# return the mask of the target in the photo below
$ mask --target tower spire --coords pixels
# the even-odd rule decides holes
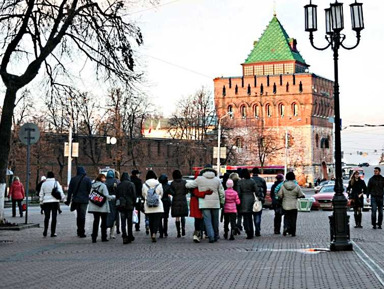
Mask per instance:
[[[273,16],[276,16],[276,0],[274,0],[273,3]]]

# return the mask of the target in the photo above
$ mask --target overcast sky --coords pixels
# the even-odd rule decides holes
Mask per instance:
[[[310,71],[324,77],[334,80],[332,50],[318,51],[311,47],[308,34],[304,30],[304,7],[310,1],[294,0],[259,1],[255,0],[163,0],[157,8],[137,7],[130,16],[137,20],[143,31],[144,41],[144,48],[140,49],[141,59],[146,67],[148,84],[147,89],[152,100],[165,115],[173,113],[175,101],[184,96],[192,94],[203,86],[213,92],[213,78],[223,76],[242,76],[241,66],[252,49],[254,40],[258,40],[273,16],[275,5],[277,16],[289,36],[297,39],[298,49],[303,57],[310,66]],[[341,115],[344,126],[355,124],[384,124],[384,94],[382,90],[384,58],[384,32],[383,28],[384,2],[375,0],[363,1],[365,29],[362,31],[361,44],[354,50],[340,50],[339,77],[341,100]],[[361,150],[372,151],[377,148],[381,153],[384,143],[384,127],[369,129],[346,129],[343,133],[343,149],[349,151]],[[318,7],[318,30],[315,34],[315,43],[319,46],[325,46],[324,9],[329,7],[329,1],[313,1]],[[351,46],[356,42],[355,33],[351,30],[349,4],[355,1],[344,1],[345,29],[346,39],[344,44]],[[361,138],[369,140],[356,143]]]

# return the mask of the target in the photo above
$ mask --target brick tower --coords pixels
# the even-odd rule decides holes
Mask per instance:
[[[333,163],[333,125],[328,119],[334,115],[333,102],[333,82],[308,71],[309,66],[300,54],[296,47],[297,43],[295,39],[290,38],[275,14],[259,40],[254,42],[254,46],[242,66],[243,75],[239,77],[222,77],[214,79],[214,92],[215,104],[218,117],[225,115],[228,111],[232,111],[232,117],[223,118],[222,126],[228,128],[226,132],[227,137],[225,141],[228,148],[235,146],[236,150],[232,150],[236,164],[261,165],[283,165],[287,162],[288,168],[293,170],[297,175],[305,174],[308,183],[313,183],[314,178],[328,177]],[[286,149],[286,139],[288,139],[288,149]]]

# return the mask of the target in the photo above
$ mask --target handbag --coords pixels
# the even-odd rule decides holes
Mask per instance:
[[[56,180],[53,188],[51,192],[51,194],[55,199],[60,200],[61,200],[61,194],[58,190],[57,183]]]
[[[254,211],[252,212],[260,212],[262,209],[262,203],[258,198],[254,192],[253,194],[255,198],[252,210]]]
[[[94,188],[92,189],[89,195],[89,200],[94,204],[97,206],[102,207],[106,201],[106,196],[98,191],[98,190],[100,187],[100,186],[96,188]]]
[[[139,222],[138,217],[138,212],[137,210],[133,210],[132,217],[132,222],[133,224],[137,224]]]

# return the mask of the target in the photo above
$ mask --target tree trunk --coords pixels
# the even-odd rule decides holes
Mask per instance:
[[[12,90],[12,89],[7,88],[4,101],[1,117],[0,130],[0,193],[0,202],[2,203],[0,206],[0,223],[2,223],[4,219],[4,199],[6,187],[6,174],[8,167],[8,158],[10,150],[10,144],[12,124],[12,118],[14,110],[16,97],[17,89]]]

